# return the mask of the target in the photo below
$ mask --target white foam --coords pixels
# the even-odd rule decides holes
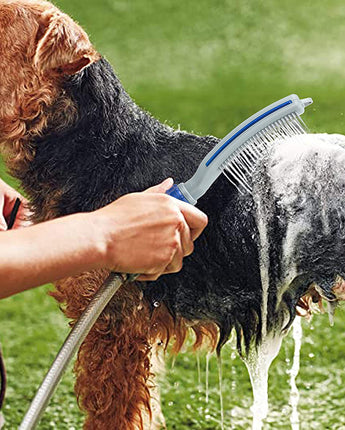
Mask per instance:
[[[268,166],[268,173],[270,177],[273,191],[275,195],[280,197],[281,204],[288,209],[296,201],[296,186],[301,191],[300,185],[312,185],[321,191],[325,185],[325,181],[315,182],[316,178],[327,175],[327,170],[332,166],[345,166],[345,136],[336,134],[331,135],[327,134],[305,134],[292,137],[276,143],[272,146]]]
[[[282,246],[282,280],[278,293],[278,304],[286,289],[297,275],[294,259],[295,255],[296,242],[301,233],[306,232],[311,228],[310,219],[311,211],[316,209],[308,201],[312,195],[319,199],[318,209],[324,234],[328,235],[330,231],[329,222],[329,212],[330,206],[335,212],[339,212],[339,196],[345,196],[345,180],[337,173],[345,168],[345,136],[337,134],[301,134],[275,142],[271,148],[266,167],[272,192],[284,214],[287,224],[287,229]],[[262,224],[266,219],[258,219],[258,226],[261,241]],[[297,206],[299,210],[297,217],[294,211]],[[336,197],[332,202],[331,196],[334,192]],[[259,216],[262,210],[258,207]],[[263,280],[266,284],[266,274]],[[261,196],[255,200],[261,200]]]
[[[308,203],[308,199],[315,196],[319,199],[320,215],[325,235],[329,231],[328,212],[331,203],[337,209],[338,201],[332,202],[329,193],[335,190],[338,197],[345,192],[345,182],[337,173],[345,168],[345,137],[341,135],[315,134],[306,134],[292,137],[274,143],[267,158],[264,162],[266,171],[273,196],[286,217],[287,229],[282,248],[282,273],[281,285],[277,286],[278,290],[278,302],[285,290],[297,275],[294,259],[295,255],[296,242],[300,234],[310,229],[310,214],[315,208]],[[253,349],[245,361],[251,379],[254,400],[252,408],[253,418],[253,430],[260,430],[268,412],[268,370],[273,360],[279,352],[283,335],[274,335],[267,333],[267,313],[269,278],[270,269],[269,262],[269,245],[267,228],[272,212],[270,206],[271,201],[265,201],[265,184],[255,184],[254,197],[256,205],[256,219],[259,235],[259,248],[260,270],[262,289],[262,343],[257,350]],[[296,379],[299,369],[299,358],[302,336],[302,331],[299,317],[293,325],[293,333],[295,344],[295,350],[293,364],[290,374],[290,403],[292,408],[291,423],[293,430],[298,430],[299,426],[298,405],[299,394],[296,384]],[[298,208],[298,214],[294,211]]]
[[[345,167],[345,137],[337,134],[304,134],[294,136],[274,143],[267,158],[262,162],[273,195],[266,199],[266,184],[254,181],[260,180],[260,166],[254,175],[253,194],[256,206],[256,219],[259,235],[259,257],[262,292],[262,342],[258,349],[252,348],[248,357],[244,360],[249,373],[253,391],[253,430],[261,430],[268,411],[268,371],[272,362],[279,352],[282,340],[286,333],[282,334],[277,326],[277,334],[267,333],[267,314],[270,266],[269,261],[269,244],[267,226],[272,216],[272,197],[282,210],[287,227],[286,233],[282,246],[282,274],[281,285],[277,285],[278,293],[278,311],[280,299],[293,280],[298,274],[294,259],[298,237],[312,228],[310,219],[316,207],[309,203],[309,199],[316,199],[323,230],[325,234],[329,233],[329,210],[340,212],[339,199],[345,198],[345,175],[339,175],[339,171],[343,171]],[[298,400],[299,396],[296,380],[299,371],[302,334],[300,318],[297,316],[293,325],[293,334],[295,345],[293,364],[290,373],[290,403],[292,410],[290,421],[293,430],[299,430]],[[283,329],[289,317],[286,308],[283,308],[284,316],[281,320]],[[331,324],[334,310],[330,304],[329,311]],[[332,192],[336,198],[332,200]]]
[[[260,242],[259,247],[259,256],[260,272],[262,291],[261,313],[262,317],[262,338],[265,338],[267,333],[267,309],[268,301],[269,279],[269,247],[268,234],[266,226],[266,217],[264,211],[264,207],[258,201],[257,206],[257,223],[259,234],[259,238]]]

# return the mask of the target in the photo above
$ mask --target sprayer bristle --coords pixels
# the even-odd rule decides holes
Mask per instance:
[[[227,160],[222,164],[221,168],[229,181],[242,193],[245,191],[252,192],[251,179],[254,170],[259,160],[263,158],[270,148],[274,141],[288,138],[306,133],[306,126],[298,114],[290,114],[271,124],[254,135],[248,140]]]

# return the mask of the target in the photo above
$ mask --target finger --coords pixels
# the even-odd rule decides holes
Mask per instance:
[[[179,229],[180,234],[181,238],[181,243],[183,254],[183,256],[187,256],[191,254],[193,252],[194,248],[194,247],[191,235],[191,231],[188,225],[183,216],[181,216],[181,223]]]
[[[18,199],[23,203],[27,203],[27,201],[19,192],[7,185],[7,184],[3,183],[2,188],[1,186],[0,192],[3,193],[3,201],[4,203],[2,212],[6,220],[9,217],[12,211],[17,199]]]
[[[4,231],[7,230],[7,224],[3,215],[4,200],[3,196],[0,195],[0,231]]]
[[[10,195],[12,196],[5,196],[4,201],[3,214],[6,219],[7,219],[10,217],[15,205],[16,201],[17,198],[19,198],[19,193],[18,196],[17,196],[14,194]]]
[[[137,279],[137,280],[142,281],[155,281],[162,275],[161,271],[160,273],[145,275],[140,275]]]
[[[175,273],[181,270],[182,269],[183,253],[182,244],[182,240],[180,234],[176,233],[178,234],[178,240],[179,244],[173,256],[171,261],[168,265],[164,271],[164,273]]]
[[[29,209],[26,204],[21,204],[13,226],[13,229],[15,229],[27,227],[33,224],[31,218],[33,214]]]
[[[207,225],[208,221],[207,215],[192,205],[179,200],[175,199],[189,227],[191,233],[191,237],[193,241],[198,238],[204,229]]]
[[[164,193],[169,189],[172,187],[174,182],[172,178],[167,178],[161,183],[152,187],[151,187],[144,191],[146,192],[151,193]]]
[[[7,229],[7,224],[2,214],[0,212],[0,231],[6,231]]]

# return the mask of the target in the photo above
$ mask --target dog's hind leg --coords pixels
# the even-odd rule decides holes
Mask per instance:
[[[151,375],[150,359],[151,349],[149,342],[149,313],[139,289],[132,284],[122,286],[94,326],[80,348],[75,368],[77,378],[75,388],[80,407],[87,415],[84,429],[91,430],[144,430],[144,418],[151,417],[151,410],[149,382]],[[78,278],[70,278],[57,285],[57,292],[53,294],[60,301],[66,300],[65,314],[76,320],[86,305],[85,296],[91,297],[104,280],[105,274],[96,273],[82,276]]]

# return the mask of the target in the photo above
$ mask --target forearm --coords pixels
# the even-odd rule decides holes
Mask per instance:
[[[91,269],[101,267],[106,251],[106,243],[102,226],[97,218],[89,214],[77,214],[22,229],[4,232],[0,233],[0,299],[24,290]]]
[[[0,232],[0,299],[32,287],[97,268],[106,268],[123,273],[141,273],[140,280],[154,280],[164,273],[175,273],[181,269],[183,257],[190,255],[193,250],[193,242],[200,234],[207,224],[207,216],[194,207],[164,194],[172,185],[173,180],[169,179],[143,193],[133,193],[122,197],[105,207],[93,212],[73,215],[25,228]]]

